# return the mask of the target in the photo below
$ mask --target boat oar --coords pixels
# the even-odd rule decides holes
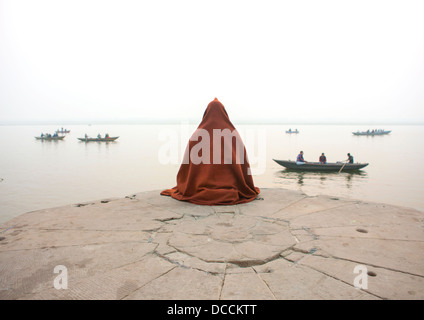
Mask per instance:
[[[345,166],[347,162],[346,162],[339,171],[338,173],[340,173],[343,169]]]

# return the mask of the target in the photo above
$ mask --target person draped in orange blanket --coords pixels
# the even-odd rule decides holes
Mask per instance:
[[[162,191],[161,195],[171,196],[175,199],[202,205],[231,205],[251,202],[260,193],[260,189],[254,186],[246,151],[240,136],[230,120],[222,103],[216,97],[207,107],[204,113],[203,118],[197,129],[189,140],[181,166],[177,175],[177,187]]]

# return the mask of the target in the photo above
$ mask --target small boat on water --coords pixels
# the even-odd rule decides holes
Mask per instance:
[[[302,164],[299,164],[295,161],[284,160],[280,160],[272,159],[277,163],[282,166],[288,169],[297,170],[320,171],[340,171],[342,168],[342,171],[358,170],[368,165],[368,163],[349,163],[341,162],[321,164],[320,162],[306,162]]]
[[[37,137],[38,136],[34,137],[38,140],[45,140],[49,141],[54,140],[62,140],[66,137],[64,136],[39,136]]]
[[[354,135],[359,136],[367,136],[384,135],[388,134],[392,131],[390,130],[368,130],[366,131],[361,131],[363,132],[358,131],[356,132],[352,132]]]
[[[120,137],[118,135],[117,137],[99,138],[76,138],[79,140],[85,142],[109,142],[114,141]]]
[[[286,130],[286,133],[291,134],[293,133],[294,134],[300,133],[299,132],[297,129],[293,131],[294,130],[288,129],[290,130]]]
[[[65,128],[65,130],[61,129],[62,130],[56,130],[56,133],[60,133],[63,134],[70,133],[70,130],[66,130]]]

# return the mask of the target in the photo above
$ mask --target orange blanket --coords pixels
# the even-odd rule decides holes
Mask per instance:
[[[250,167],[244,145],[237,131],[231,122],[223,105],[215,98],[208,106],[198,127],[190,139],[186,149],[184,159],[177,175],[177,187],[162,191],[161,195],[171,196],[176,199],[202,205],[230,205],[244,203],[254,200],[260,192],[259,188],[255,187],[250,173]]]

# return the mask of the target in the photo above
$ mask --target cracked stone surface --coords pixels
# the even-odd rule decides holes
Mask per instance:
[[[261,189],[260,199],[236,206],[199,206],[159,195],[159,190],[130,195],[124,198],[105,199],[26,213],[0,225],[0,299],[223,299],[228,300],[247,299],[424,299],[424,213],[403,207],[323,196],[310,197],[300,192],[281,189]],[[55,289],[54,282],[59,275],[53,269],[60,265],[67,268],[67,289]],[[366,267],[367,288],[356,288],[353,281],[361,274],[353,272],[358,265]]]

